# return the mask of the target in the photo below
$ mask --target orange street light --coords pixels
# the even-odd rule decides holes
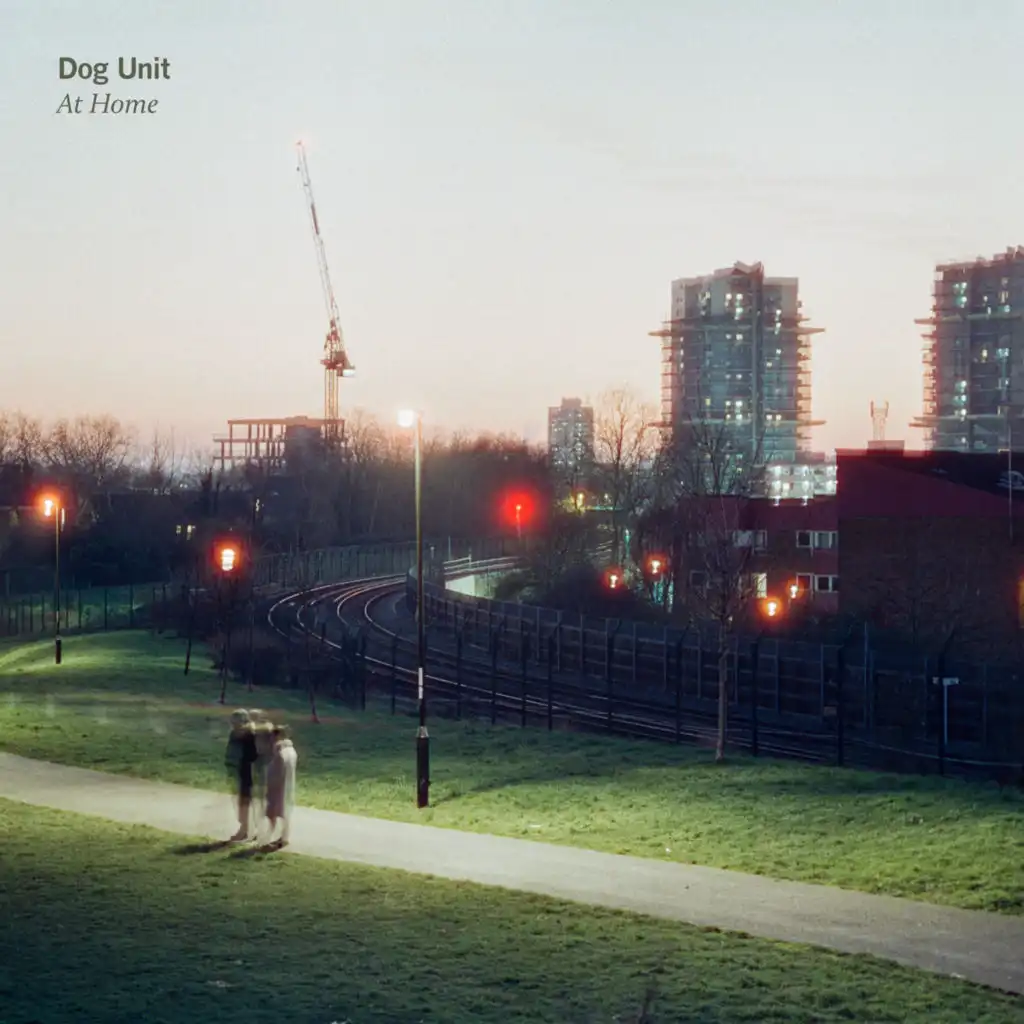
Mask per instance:
[[[53,604],[54,626],[55,664],[60,664],[62,660],[62,643],[60,633],[60,533],[65,517],[65,510],[59,497],[55,495],[45,495],[40,498],[40,505],[42,513],[45,518],[52,518],[54,522],[54,600]]]
[[[239,561],[237,549],[230,545],[224,545],[218,550],[217,560],[219,568],[222,573],[228,574],[234,571]]]
[[[663,572],[665,568],[666,561],[661,555],[651,555],[648,560],[648,568],[651,575],[657,577]]]
[[[764,602],[764,609],[765,615],[769,618],[776,618],[781,612],[781,604],[776,598],[767,598]]]
[[[789,585],[789,595],[791,599],[796,599],[799,595],[799,586],[795,581]]]

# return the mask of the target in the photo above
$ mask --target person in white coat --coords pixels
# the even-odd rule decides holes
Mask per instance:
[[[285,727],[279,726],[274,728],[272,735],[273,745],[273,755],[267,767],[266,778],[266,815],[269,821],[270,830],[267,844],[284,847],[289,841],[291,819],[295,803],[297,753]],[[272,841],[279,820],[281,824],[281,834],[277,842]]]

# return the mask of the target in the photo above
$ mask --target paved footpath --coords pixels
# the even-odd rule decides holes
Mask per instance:
[[[948,908],[815,885],[780,881],[729,871],[608,854],[536,842],[301,808],[296,809],[291,852],[475,882],[791,942],[806,943],[850,953],[866,953],[937,973],[948,974],[1024,995],[1024,918]],[[0,753],[0,798],[195,836],[225,837],[233,828],[227,799],[215,793],[52,764]]]

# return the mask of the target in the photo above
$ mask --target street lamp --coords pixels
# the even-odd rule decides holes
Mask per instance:
[[[42,514],[46,518],[52,518],[54,522],[54,554],[55,558],[54,567],[54,628],[55,664],[62,664],[62,643],[60,633],[60,533],[65,517],[65,510],[58,496],[46,496],[41,499]]]
[[[429,736],[426,723],[427,711],[425,693],[425,611],[424,605],[421,454],[422,448],[422,415],[416,411],[404,410],[398,414],[398,425],[406,429],[415,427],[414,442],[414,473],[417,595],[416,604],[417,636],[417,669],[419,724],[417,734],[417,807],[422,808],[429,806]],[[517,505],[517,518],[521,507]]]
[[[225,545],[220,548],[218,552],[218,563],[221,574],[231,574],[236,569],[238,552],[237,549],[229,545]]]

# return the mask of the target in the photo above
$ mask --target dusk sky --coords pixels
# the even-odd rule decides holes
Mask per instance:
[[[914,318],[928,314],[934,263],[993,254],[1024,241],[1019,71],[1024,4],[983,5],[951,0],[619,0],[326,0],[181,2],[4,0],[0,42],[0,339],[0,408],[50,416],[110,412],[146,431],[158,422],[203,443],[231,417],[322,415],[321,350],[326,320],[293,144],[303,136],[355,377],[342,383],[342,411],[361,407],[388,418],[400,407],[417,406],[437,425],[543,435],[547,405],[624,384],[658,399],[659,343],[646,335],[667,315],[671,279],[760,259],[770,275],[799,276],[805,313],[826,331],[814,344],[816,448],[861,445],[870,436],[869,401],[890,399],[889,437],[916,438],[905,424],[921,411],[921,340]],[[93,93],[160,100],[151,117],[55,114],[67,92],[89,104]],[[169,82],[120,82],[115,76],[118,56],[169,59]],[[58,79],[61,56],[112,64],[109,85]]]

